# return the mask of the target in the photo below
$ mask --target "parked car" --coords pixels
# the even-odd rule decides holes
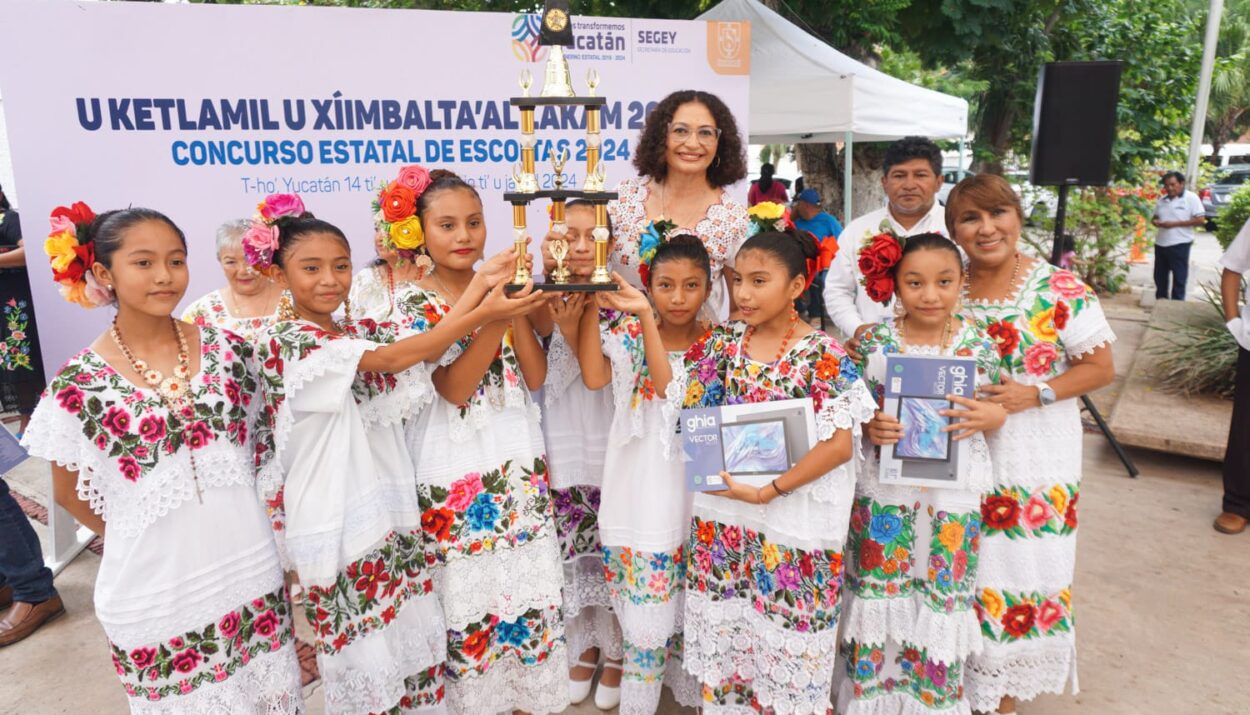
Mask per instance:
[[[1214,181],[1211,186],[1203,189],[1199,192],[1206,214],[1207,221],[1206,226],[1208,231],[1215,231],[1217,213],[1229,202],[1232,193],[1242,186],[1250,182],[1250,165],[1245,168],[1238,168],[1227,171]]]
[[[972,173],[964,169],[960,169],[946,166],[943,170],[943,183],[937,195],[937,199],[940,204],[945,205],[950,192],[957,183],[964,178],[972,175]]]
[[[1035,186],[1029,182],[1029,171],[1025,169],[1007,171],[1004,176],[1019,196],[1026,215],[1026,224],[1030,226],[1039,226],[1048,218],[1054,217],[1057,211],[1058,203],[1057,193],[1054,187]]]

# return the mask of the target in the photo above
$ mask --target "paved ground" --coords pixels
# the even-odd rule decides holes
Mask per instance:
[[[1250,712],[1245,695],[1245,661],[1250,635],[1250,536],[1222,537],[1209,527],[1220,500],[1219,466],[1209,462],[1132,450],[1143,476],[1129,480],[1100,433],[1085,435],[1085,477],[1082,500],[1080,553],[1075,588],[1079,625],[1081,692],[1076,698],[1047,696],[1020,708],[1023,715],[1097,714],[1102,715],[1232,715]],[[86,551],[56,581],[70,612],[27,641],[0,651],[0,714],[125,713],[125,702],[105,648],[103,633],[91,613],[91,592],[100,557]],[[1144,318],[1127,295],[1108,304],[1108,313],[1121,339],[1115,348],[1117,367],[1124,371],[1144,332]],[[16,489],[43,500],[47,489],[40,464],[28,463],[11,476]],[[1195,263],[1212,279],[1219,247],[1195,247]],[[1119,390],[1118,383],[1095,397],[1108,412]],[[310,712],[324,713],[319,691],[309,694]],[[588,715],[599,711],[586,703],[567,712]],[[670,701],[660,708],[663,714],[680,712]],[[1135,267],[1132,282],[1142,284],[1142,269]]]

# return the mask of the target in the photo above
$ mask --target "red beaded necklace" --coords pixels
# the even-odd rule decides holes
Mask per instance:
[[[776,355],[770,363],[775,363],[779,361],[785,353],[787,346],[797,327],[798,315],[797,311],[792,311],[788,330],[783,337]],[[749,326],[745,332],[743,338],[743,354],[749,356],[749,343],[755,331],[755,326]]]

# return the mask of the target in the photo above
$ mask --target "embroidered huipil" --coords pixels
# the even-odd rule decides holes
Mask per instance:
[[[275,322],[277,316],[273,315],[240,318],[233,316],[229,311],[225,303],[220,290],[214,290],[191,303],[183,312],[182,319],[202,327],[213,326],[234,332],[243,337],[250,343],[255,344],[261,340],[264,332]]]
[[[973,609],[981,528],[980,499],[993,483],[985,435],[969,437],[969,480],[965,488],[952,489],[879,484],[879,451],[866,437],[863,441],[864,468],[858,473],[846,555],[847,575],[842,653],[846,671],[839,674],[838,711],[844,715],[897,715],[917,713],[954,713],[970,715],[963,684],[964,661],[970,652],[981,650],[978,619]],[[998,354],[992,341],[972,324],[961,325],[944,351],[936,346],[905,346],[908,355],[943,355],[975,358],[977,365],[977,386],[998,382]],[[865,334],[860,346],[866,362],[863,377],[879,404],[885,395],[886,357],[904,352],[894,320],[888,318]]]
[[[983,652],[969,658],[964,682],[972,708],[992,711],[1004,695],[1028,700],[1043,692],[1062,693],[1069,680],[1076,692],[1076,657],[1071,587],[1076,549],[1077,507],[1082,469],[1082,428],[1077,399],[1066,399],[1044,408],[1032,408],[1009,416],[1004,427],[988,438],[995,484],[982,502],[983,530],[979,569],[977,606],[984,642]],[[1003,374],[1018,382],[1030,385],[1056,378],[1070,368],[1072,361],[1116,339],[1092,290],[1071,273],[1038,261],[1028,272],[1016,294],[1004,301],[969,301],[965,295],[963,313],[996,342]]]
[[[398,306],[408,293],[415,289],[415,281],[392,280],[389,267],[383,264],[369,266],[355,274],[349,295],[350,304],[353,318],[367,318],[381,322],[388,321],[397,322],[402,318]]]
[[[607,445],[613,407],[611,388],[593,391],[585,387],[573,349],[556,326],[547,349],[548,370],[542,393],[542,417],[547,451],[554,517],[559,539],[564,572],[563,611],[568,651],[574,659],[591,646],[602,649],[606,658],[617,660],[623,656],[620,628],[612,611],[608,587],[604,577],[598,521]]]
[[[703,684],[704,712],[826,713],[829,709],[843,577],[843,552],[854,493],[855,467],[854,459],[765,506],[699,493],[694,497],[685,609],[685,668]],[[737,322],[720,328],[689,352],[685,366],[666,391],[674,418],[677,408],[812,398],[819,440],[830,439],[837,430],[850,430],[855,443],[860,439],[862,424],[870,419],[876,406],[852,361],[832,338],[817,330],[798,339],[776,363],[763,363],[744,356],[741,344],[745,326]]]
[[[663,400],[659,399],[646,362],[641,323],[635,316],[609,310],[600,310],[601,349],[610,362],[615,403],[610,431],[606,435],[608,447],[600,512],[600,533],[603,546],[603,564],[614,607],[621,624],[625,645],[620,711],[624,714],[651,714],[657,709],[663,684],[667,683],[680,703],[696,707],[700,693],[681,668],[681,629],[685,573],[685,546],[689,533],[691,497],[686,489],[682,462],[665,457],[664,434],[673,432],[676,421],[665,415]],[[675,373],[682,368],[683,353],[669,353],[669,363]]]
[[[569,697],[566,648],[560,610],[563,570],[553,515],[539,411],[524,385],[509,329],[478,388],[465,404],[454,405],[440,398],[407,425],[407,439],[417,467],[417,490],[428,553],[446,620],[448,702],[451,711],[473,715],[518,709],[539,715],[564,709]],[[418,289],[403,303],[404,326],[418,333],[431,330],[451,308],[435,293]],[[469,336],[452,345],[439,362],[450,366],[474,338]]]
[[[230,712],[295,713],[304,712],[290,611],[279,558],[262,504],[256,499],[250,423],[259,404],[250,346],[238,336],[206,326],[200,329],[200,370],[189,380],[186,407],[172,414],[155,391],[136,387],[89,348],[71,359],[50,382],[22,442],[30,453],[78,472],[77,492],[108,525],[94,596],[96,614],[110,641],[114,666],[127,692],[131,713],[177,715]]]
[[[269,330],[258,356],[265,404],[257,436],[258,481],[287,567],[296,573],[305,592],[303,614],[312,628],[328,713],[397,713],[442,710],[442,663],[445,657],[441,612],[427,575],[415,493],[415,478],[403,436],[402,420],[420,409],[434,393],[422,366],[397,374],[357,372],[362,355],[396,338],[397,326],[364,320],[345,325],[340,336],[305,321],[280,321]]]
[[[711,293],[701,312],[710,320],[722,320],[727,316],[729,302],[722,273],[724,267],[733,268],[738,250],[747,238],[749,224],[746,207],[729,197],[728,192],[722,192],[719,202],[708,207],[705,217],[692,228],[677,227],[672,234],[695,234],[703,243],[709,254],[712,280]],[[615,239],[610,258],[612,270],[619,272],[630,284],[645,291],[639,272],[639,237],[654,217],[647,214],[645,203],[653,187],[651,178],[639,177],[624,180],[617,187],[618,199],[609,203],[608,211]]]

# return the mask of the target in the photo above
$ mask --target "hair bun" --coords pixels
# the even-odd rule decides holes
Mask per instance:
[[[447,178],[451,179],[460,180],[461,178],[459,175],[452,171],[444,169],[435,169],[430,172],[430,180],[431,184],[438,182],[441,179]]]
[[[795,239],[806,259],[814,259],[818,257],[820,252],[818,242],[812,233],[796,227],[785,231]]]

